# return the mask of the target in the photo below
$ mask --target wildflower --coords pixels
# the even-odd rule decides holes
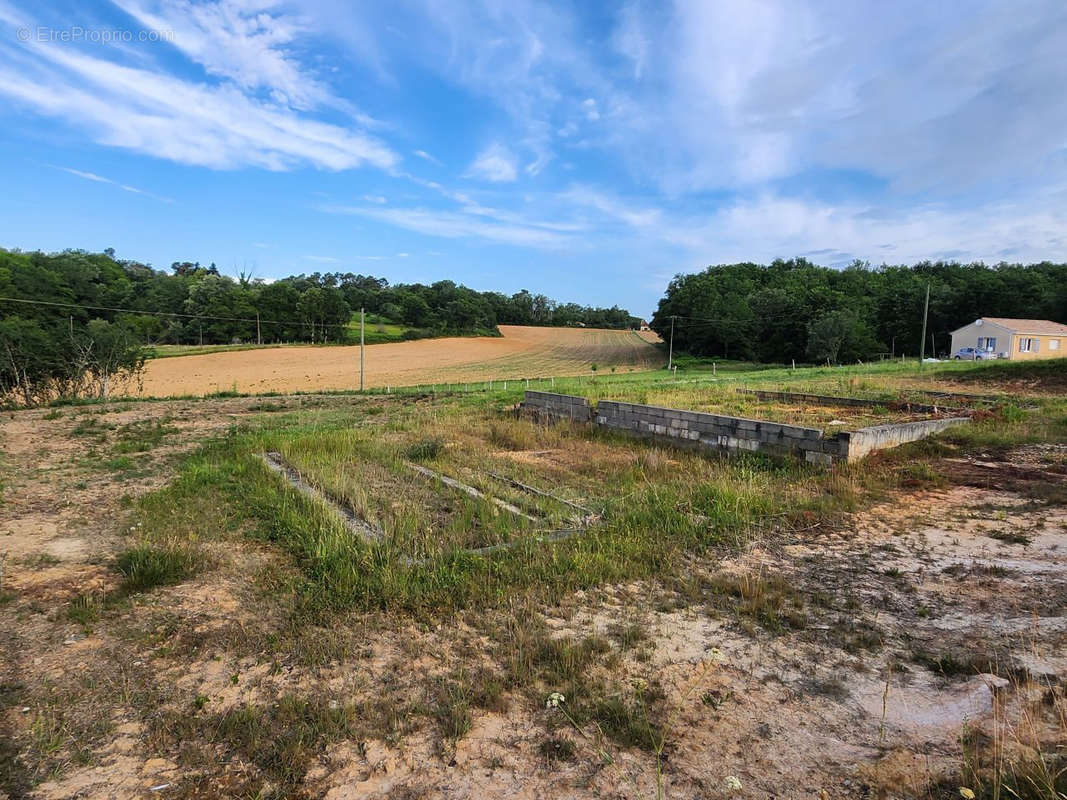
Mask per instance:
[[[550,709],[558,707],[565,702],[565,696],[559,692],[552,692],[548,697],[546,701],[546,708]]]
[[[724,785],[727,791],[735,792],[741,790],[742,786],[740,779],[733,775],[729,775],[724,780]]]
[[[961,797],[965,800],[974,800],[976,795],[974,791],[967,787],[959,787],[959,793]]]
[[[718,648],[712,648],[708,653],[708,659],[713,663],[718,663],[723,659],[723,655],[722,651]]]

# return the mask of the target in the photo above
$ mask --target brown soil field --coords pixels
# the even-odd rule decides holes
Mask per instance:
[[[450,382],[464,382],[587,374],[594,363],[600,368],[646,369],[660,366],[664,358],[650,342],[655,333],[600,329],[500,326],[502,337],[456,337],[366,346],[365,381],[367,388]],[[200,395],[229,390],[251,393],[354,389],[359,387],[359,347],[308,347],[307,346],[238,351],[152,360],[147,365],[140,395],[154,397]]]

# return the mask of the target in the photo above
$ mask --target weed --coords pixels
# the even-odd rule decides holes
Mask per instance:
[[[108,433],[116,428],[115,424],[101,422],[97,416],[84,416],[80,420],[70,431],[71,436],[90,438],[98,442],[102,442],[106,441]]]
[[[828,697],[835,701],[842,702],[848,698],[850,693],[845,682],[838,675],[834,675],[821,678],[812,678],[804,683],[804,687],[809,694]]]
[[[577,751],[574,742],[570,739],[558,736],[552,736],[543,740],[539,746],[538,750],[542,758],[549,762],[569,762],[575,760]]]
[[[780,632],[789,629],[803,629],[807,623],[803,597],[781,576],[760,573],[722,574],[709,580],[708,588],[714,596],[730,598],[735,611],[740,617],[752,620],[769,631]]]
[[[1020,544],[1026,546],[1031,543],[1032,538],[1018,531],[1012,530],[994,530],[987,533],[989,537],[1008,544]]]
[[[445,443],[440,438],[426,438],[413,443],[406,448],[405,454],[411,461],[427,461],[436,459],[445,451]]]
[[[115,437],[116,441],[113,447],[115,454],[144,452],[154,449],[168,436],[177,432],[177,428],[169,424],[171,418],[139,420],[122,426],[117,430]]]
[[[76,596],[71,600],[67,608],[66,615],[68,619],[81,625],[87,629],[99,619],[101,604],[99,598],[91,594],[84,593]]]
[[[462,686],[452,681],[444,681],[437,686],[430,699],[433,719],[443,737],[452,741],[458,740],[470,730],[471,724],[470,700]]]
[[[108,469],[115,472],[126,472],[131,471],[136,468],[135,462],[129,456],[120,456],[115,458],[109,459],[103,462],[103,466]]]
[[[901,486],[912,489],[925,488],[939,488],[946,485],[946,479],[941,475],[929,464],[922,461],[907,463],[899,472],[899,478]]]
[[[621,649],[631,649],[647,641],[650,637],[647,627],[638,622],[630,623],[616,623],[609,627],[608,636],[615,641]]]
[[[116,568],[122,575],[119,591],[123,594],[131,594],[181,582],[194,574],[200,566],[201,560],[198,553],[187,547],[161,547],[149,544],[142,544],[124,551],[116,560]]]
[[[269,413],[287,410],[288,406],[282,403],[265,402],[248,405],[248,411],[253,412]]]

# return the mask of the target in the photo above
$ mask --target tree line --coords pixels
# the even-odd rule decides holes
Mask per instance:
[[[712,266],[699,273],[676,276],[669,285],[650,324],[662,337],[668,337],[674,317],[674,350],[695,355],[775,363],[803,362],[832,363],[919,354],[924,300],[929,286],[930,296],[925,354],[947,355],[950,345],[950,332],[982,316],[1033,318],[1067,321],[1067,265],[1044,262],[1035,264],[924,262],[911,266],[872,266],[859,261],[844,269],[826,268],[801,258],[775,261],[768,265],[745,263]]]
[[[352,325],[353,312],[362,308],[384,320],[404,326],[406,339],[440,335],[495,334],[499,324],[627,328],[640,322],[619,307],[599,308],[557,302],[541,294],[480,292],[447,280],[430,284],[391,284],[384,278],[348,273],[300,274],[269,282],[243,274],[235,278],[220,274],[215,265],[175,261],[167,271],[134,261],[116,259],[113,249],[99,254],[76,250],[51,253],[0,250],[0,296],[34,303],[0,302],[0,400],[29,404],[54,397],[108,392],[114,380],[136,380],[144,360],[143,344],[207,344],[300,342],[343,343],[358,336]]]

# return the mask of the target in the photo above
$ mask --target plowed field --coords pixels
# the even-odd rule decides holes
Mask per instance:
[[[458,337],[366,346],[365,386],[375,387],[587,374],[595,363],[599,370],[660,367],[665,358],[647,339],[651,334],[615,330],[500,326],[502,337],[466,338]],[[228,389],[246,393],[351,389],[359,387],[359,347],[309,347],[306,346],[236,351],[153,360],[147,364],[142,393],[147,396],[201,395]]]

